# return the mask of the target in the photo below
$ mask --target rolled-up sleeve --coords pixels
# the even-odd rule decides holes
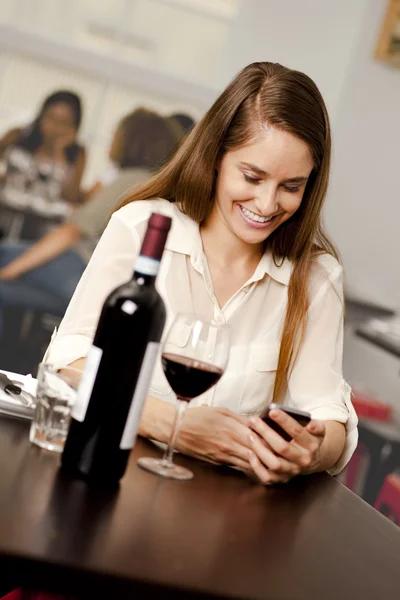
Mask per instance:
[[[70,302],[58,332],[54,335],[43,359],[50,362],[59,368],[64,367],[76,360],[86,356],[92,342],[103,303],[108,295],[114,288],[128,280],[132,274],[135,260],[140,244],[139,235],[125,224],[120,214],[116,213],[112,217],[99,242]]]
[[[335,269],[321,278],[321,284],[314,294],[309,307],[307,327],[302,345],[288,382],[288,389],[291,401],[296,407],[310,412],[313,418],[321,420],[334,420],[346,425],[346,441],[344,450],[338,462],[328,472],[333,475],[338,474],[348,463],[357,445],[358,437],[357,425],[358,420],[351,401],[351,388],[343,378],[342,369],[343,341],[343,313],[344,303],[343,296],[342,269],[338,264]]]

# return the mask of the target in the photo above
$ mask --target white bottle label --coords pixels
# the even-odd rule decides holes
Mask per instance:
[[[159,346],[159,342],[149,342],[143,360],[127,419],[120,443],[120,449],[125,450],[132,449],[135,443],[140,420],[144,403],[147,396],[150,383],[158,353]]]
[[[83,422],[85,418],[87,409],[98,370],[103,352],[100,348],[93,345],[90,349],[85,362],[85,366],[78,390],[76,399],[71,412],[73,418],[78,421]]]
[[[146,275],[151,276],[157,276],[160,266],[160,261],[143,255],[139,255],[136,261],[135,268],[135,272]]]

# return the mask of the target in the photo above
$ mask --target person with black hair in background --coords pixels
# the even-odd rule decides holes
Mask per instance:
[[[69,205],[74,205],[79,201],[81,181],[86,161],[86,152],[84,147],[78,143],[77,137],[82,117],[82,105],[78,94],[61,89],[45,99],[36,118],[28,127],[12,129],[0,139],[0,158],[3,164],[3,187],[0,198],[2,202],[0,214],[3,218],[3,229],[8,229],[7,214],[14,212],[39,212],[36,204],[40,206],[40,210],[44,216],[53,216],[61,218],[67,213]],[[42,230],[39,226],[37,234],[29,234],[29,238],[40,237]]]
[[[77,137],[82,118],[82,104],[78,95],[65,90],[61,90],[49,96],[45,99],[36,118],[28,127],[12,129],[0,139],[0,156],[12,172],[13,166],[18,168],[18,156],[31,171],[35,169],[37,176],[50,167],[54,168],[60,178],[61,188],[60,192],[62,197],[69,202],[75,203],[79,197],[79,191],[86,160],[86,153],[84,147],[77,142]]]

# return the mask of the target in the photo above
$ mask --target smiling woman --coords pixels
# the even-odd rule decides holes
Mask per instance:
[[[146,183],[128,194],[122,207],[113,216],[79,284],[58,333],[50,347],[47,359],[60,367],[85,361],[104,299],[112,289],[129,278],[149,214],[156,210],[172,217],[173,223],[157,285],[167,307],[167,327],[179,311],[190,312],[221,323],[231,324],[231,351],[228,367],[217,385],[194,401],[185,418],[177,443],[178,450],[206,460],[228,463],[254,474],[264,483],[283,482],[300,473],[328,470],[337,474],[348,461],[357,444],[356,416],[350,400],[350,389],[342,377],[343,304],[342,271],[335,250],[321,227],[321,212],[329,177],[331,140],[328,115],[318,88],[308,76],[280,65],[266,62],[249,65],[234,79],[184,141],[171,160]],[[140,427],[141,435],[164,442],[168,439],[174,413],[172,392],[159,364],[155,368]],[[272,401],[289,403],[312,414],[312,421],[304,427],[278,410],[270,414],[293,439],[286,441],[258,418]],[[188,332],[182,331],[177,342],[179,349],[187,344]]]
[[[275,127],[265,126],[260,129],[256,138],[252,143],[226,153],[220,163],[213,210],[207,222],[207,227],[215,227],[217,220],[223,221],[227,229],[245,244],[263,244],[269,235],[292,216],[300,206],[306,184],[313,167],[312,157],[307,144],[292,134]]]

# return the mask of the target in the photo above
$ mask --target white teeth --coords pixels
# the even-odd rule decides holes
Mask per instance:
[[[273,218],[271,217],[262,217],[250,211],[246,208],[241,205],[240,205],[242,210],[246,217],[256,222],[264,223],[269,221]]]

